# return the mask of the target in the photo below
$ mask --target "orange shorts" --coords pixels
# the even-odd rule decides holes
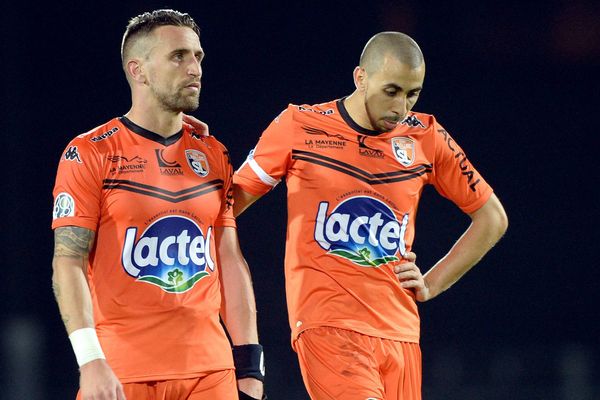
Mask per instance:
[[[408,343],[368,336],[352,331],[329,327],[320,327],[304,331],[297,340],[295,345],[304,382],[312,400],[421,400],[421,351],[418,343]]]
[[[123,383],[123,389],[127,400],[194,400],[217,399],[227,399],[238,400],[238,395],[237,386],[234,369],[229,369],[207,374],[196,378],[159,381],[154,381],[131,383]],[[78,391],[77,400],[81,400],[81,393]]]

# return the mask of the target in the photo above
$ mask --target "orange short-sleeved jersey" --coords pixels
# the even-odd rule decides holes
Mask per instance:
[[[368,335],[411,342],[419,341],[419,317],[413,293],[401,287],[388,262],[400,259],[402,254],[410,250],[414,236],[414,223],[420,196],[425,185],[433,184],[439,193],[451,200],[465,212],[470,213],[483,206],[493,191],[469,162],[459,146],[431,115],[413,112],[393,131],[381,134],[361,128],[349,117],[342,100],[316,105],[290,106],[275,119],[265,131],[245,162],[234,175],[234,183],[244,190],[255,195],[265,194],[284,177],[287,184],[288,220],[286,250],[286,288],[292,340],[303,330],[318,326],[329,326],[352,330]]]
[[[209,371],[233,368],[230,344],[219,321],[221,299],[213,229],[218,226],[235,226],[231,205],[232,170],[226,148],[212,136],[201,136],[186,128],[168,139],[147,131],[122,116],[73,139],[60,159],[54,192],[53,228],[72,226],[87,228],[96,232],[96,242],[89,256],[88,279],[92,295],[96,330],[110,366],[123,382],[185,378]]]

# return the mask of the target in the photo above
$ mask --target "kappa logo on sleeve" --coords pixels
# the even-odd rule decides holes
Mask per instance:
[[[298,111],[303,112],[307,111],[323,115],[331,115],[335,113],[335,111],[334,110],[330,108],[325,110],[317,110],[311,107],[299,106],[297,106]]]
[[[78,163],[82,163],[81,157],[80,157],[77,146],[70,146],[64,154],[64,159],[68,161],[75,161]]]
[[[401,124],[406,125],[410,127],[417,127],[426,128],[426,126],[414,115],[408,115],[402,122],[401,120]]]
[[[63,192],[57,195],[54,204],[53,215],[53,219],[56,219],[64,217],[71,217],[75,215],[75,202],[72,196],[69,193]]]
[[[98,136],[93,137],[90,139],[92,142],[96,142],[101,141],[110,137],[119,131],[119,127],[114,127],[108,131],[103,133]]]

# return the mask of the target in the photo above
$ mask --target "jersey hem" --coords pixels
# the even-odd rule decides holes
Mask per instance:
[[[462,207],[462,211],[468,214],[470,214],[480,209],[489,199],[493,193],[493,189],[490,188],[491,190],[479,197],[479,201],[467,207],[463,208]]]
[[[269,186],[262,183],[258,183],[254,181],[247,177],[241,176],[237,171],[233,176],[233,183],[244,191],[254,196],[261,196],[267,193],[274,188],[273,186]],[[251,172],[259,179],[253,171]]]
[[[295,350],[295,343],[303,332],[310,329],[322,327],[329,327],[351,331],[368,336],[402,342],[414,343],[419,344],[420,340],[420,334],[398,332],[394,333],[383,333],[382,331],[374,329],[364,329],[340,324],[330,323],[313,323],[311,324],[307,324],[300,330],[296,331],[292,338],[292,346]]]
[[[216,366],[208,370],[193,372],[183,373],[165,374],[145,375],[126,377],[117,376],[122,383],[144,382],[151,381],[159,381],[179,379],[189,379],[204,376],[210,373],[226,370],[234,370],[234,366]]]
[[[80,219],[76,219],[65,217],[61,217],[53,221],[50,228],[54,229],[62,227],[71,226],[88,229],[94,232],[98,231],[97,230],[97,224],[94,222],[84,222]]]

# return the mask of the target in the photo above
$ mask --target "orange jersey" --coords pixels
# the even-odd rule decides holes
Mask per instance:
[[[52,227],[78,226],[95,231],[96,241],[90,254],[87,272],[92,298],[96,329],[108,362],[122,382],[130,382],[194,377],[204,372],[233,368],[231,348],[219,319],[221,300],[214,236],[215,227],[235,226],[231,205],[231,180],[232,170],[226,148],[212,136],[201,136],[185,128],[177,134],[167,139],[146,130],[123,117],[115,119],[71,140],[60,160],[54,191],[55,202]]]
[[[312,106],[290,106],[275,119],[263,133],[257,145],[234,176],[234,183],[254,196],[266,193],[284,177],[287,184],[288,221],[285,264],[287,301],[293,341],[305,329],[320,326],[327,326],[353,330],[367,335],[411,342],[419,342],[419,317],[413,292],[402,288],[389,262],[400,260],[411,248],[414,236],[414,223],[420,196],[425,185],[432,184],[441,195],[450,199],[465,212],[470,213],[483,206],[493,191],[467,159],[464,153],[443,127],[430,115],[413,112],[392,131],[379,134],[360,127],[350,117],[339,100]]]

